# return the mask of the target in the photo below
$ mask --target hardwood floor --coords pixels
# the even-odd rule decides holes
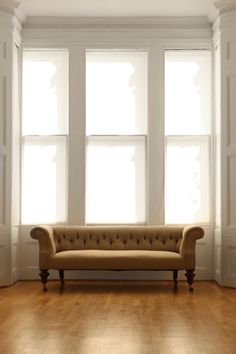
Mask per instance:
[[[59,281],[51,281],[48,285],[49,291],[43,294],[40,281],[25,281],[8,288],[0,288],[0,354],[10,353],[85,354],[135,354],[158,353],[169,354],[202,353],[236,353],[236,289],[221,288],[213,282],[195,282],[195,290],[193,294],[189,293],[186,283],[180,281],[178,291],[172,291],[172,282],[168,282],[88,281],[66,281],[64,290],[60,291]]]

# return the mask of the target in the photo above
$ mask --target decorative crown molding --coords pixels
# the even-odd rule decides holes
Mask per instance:
[[[0,12],[3,12],[8,14],[13,15],[15,14],[15,10],[19,7],[20,3],[20,2],[13,0],[0,0]]]
[[[139,29],[147,30],[154,29],[201,29],[210,30],[211,26],[207,18],[203,16],[169,17],[45,17],[27,17],[26,22],[22,25],[26,29],[69,29],[88,29],[92,30],[96,29],[100,30],[107,29],[122,29],[126,30]]]
[[[1,29],[0,30],[1,31],[11,32],[13,36],[15,44],[20,45],[21,41],[22,23],[19,19],[17,15],[17,10],[20,4],[20,2],[13,0],[0,0],[0,20],[1,18],[0,25]]]
[[[226,29],[232,28],[236,26],[236,0],[213,0],[214,2],[215,7],[217,11],[217,14],[213,23],[213,31],[215,35],[220,32]]]
[[[236,0],[212,0],[214,1],[214,5],[219,12],[221,13],[225,13],[231,11],[235,11],[236,9]]]

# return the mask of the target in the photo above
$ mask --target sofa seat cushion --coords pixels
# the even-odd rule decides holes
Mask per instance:
[[[158,251],[136,250],[70,250],[56,253],[53,257],[50,258],[50,268],[55,269],[105,269],[109,270],[128,269],[132,270],[139,269],[159,269],[167,270],[178,269],[184,269],[184,260],[179,253],[167,251]]]

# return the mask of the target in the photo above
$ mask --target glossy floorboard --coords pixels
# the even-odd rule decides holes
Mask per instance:
[[[58,281],[52,281],[48,283],[49,293],[42,293],[40,283],[35,281],[25,281],[8,288],[0,288],[0,354],[14,353],[93,354],[135,354],[158,353],[169,354],[176,353],[180,354],[189,353],[236,353],[236,289],[221,288],[213,282],[195,282],[195,290],[193,294],[189,293],[185,282],[180,282],[178,291],[172,291],[172,282],[140,282],[108,281],[104,282],[96,281],[67,281],[62,292]]]

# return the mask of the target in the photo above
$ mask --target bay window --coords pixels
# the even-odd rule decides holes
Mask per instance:
[[[87,50],[83,48],[80,52],[79,66],[76,81],[72,78],[68,62],[77,65],[76,50],[25,50],[23,56],[23,101],[22,124],[22,177],[21,220],[22,224],[67,223],[70,218],[67,214],[73,213],[73,221],[75,213],[75,201],[81,204],[85,216],[83,222],[87,224],[148,224],[150,213],[154,224],[159,202],[162,216],[161,222],[168,224],[211,223],[211,189],[210,185],[211,169],[211,53],[206,50],[163,50],[159,60],[158,76],[156,71],[154,57],[150,58],[150,50],[116,50]],[[68,194],[68,180],[77,181],[73,176],[73,166],[83,169],[83,179],[79,180],[79,189],[70,184]],[[68,115],[68,95],[73,93],[73,102],[76,92],[82,97]],[[155,187],[159,183],[158,199],[153,212],[150,200],[156,196],[152,182],[155,178]],[[76,132],[69,131],[76,119],[84,122]],[[157,97],[158,105],[164,105],[158,110],[153,100]],[[80,199],[82,190],[86,198]],[[67,81],[69,77],[73,79],[73,84]],[[76,139],[86,143],[76,144]],[[165,150],[165,158],[160,160],[162,155]],[[158,120],[165,124],[155,124]],[[73,124],[69,123],[73,115]],[[164,137],[161,142],[159,136]]]

